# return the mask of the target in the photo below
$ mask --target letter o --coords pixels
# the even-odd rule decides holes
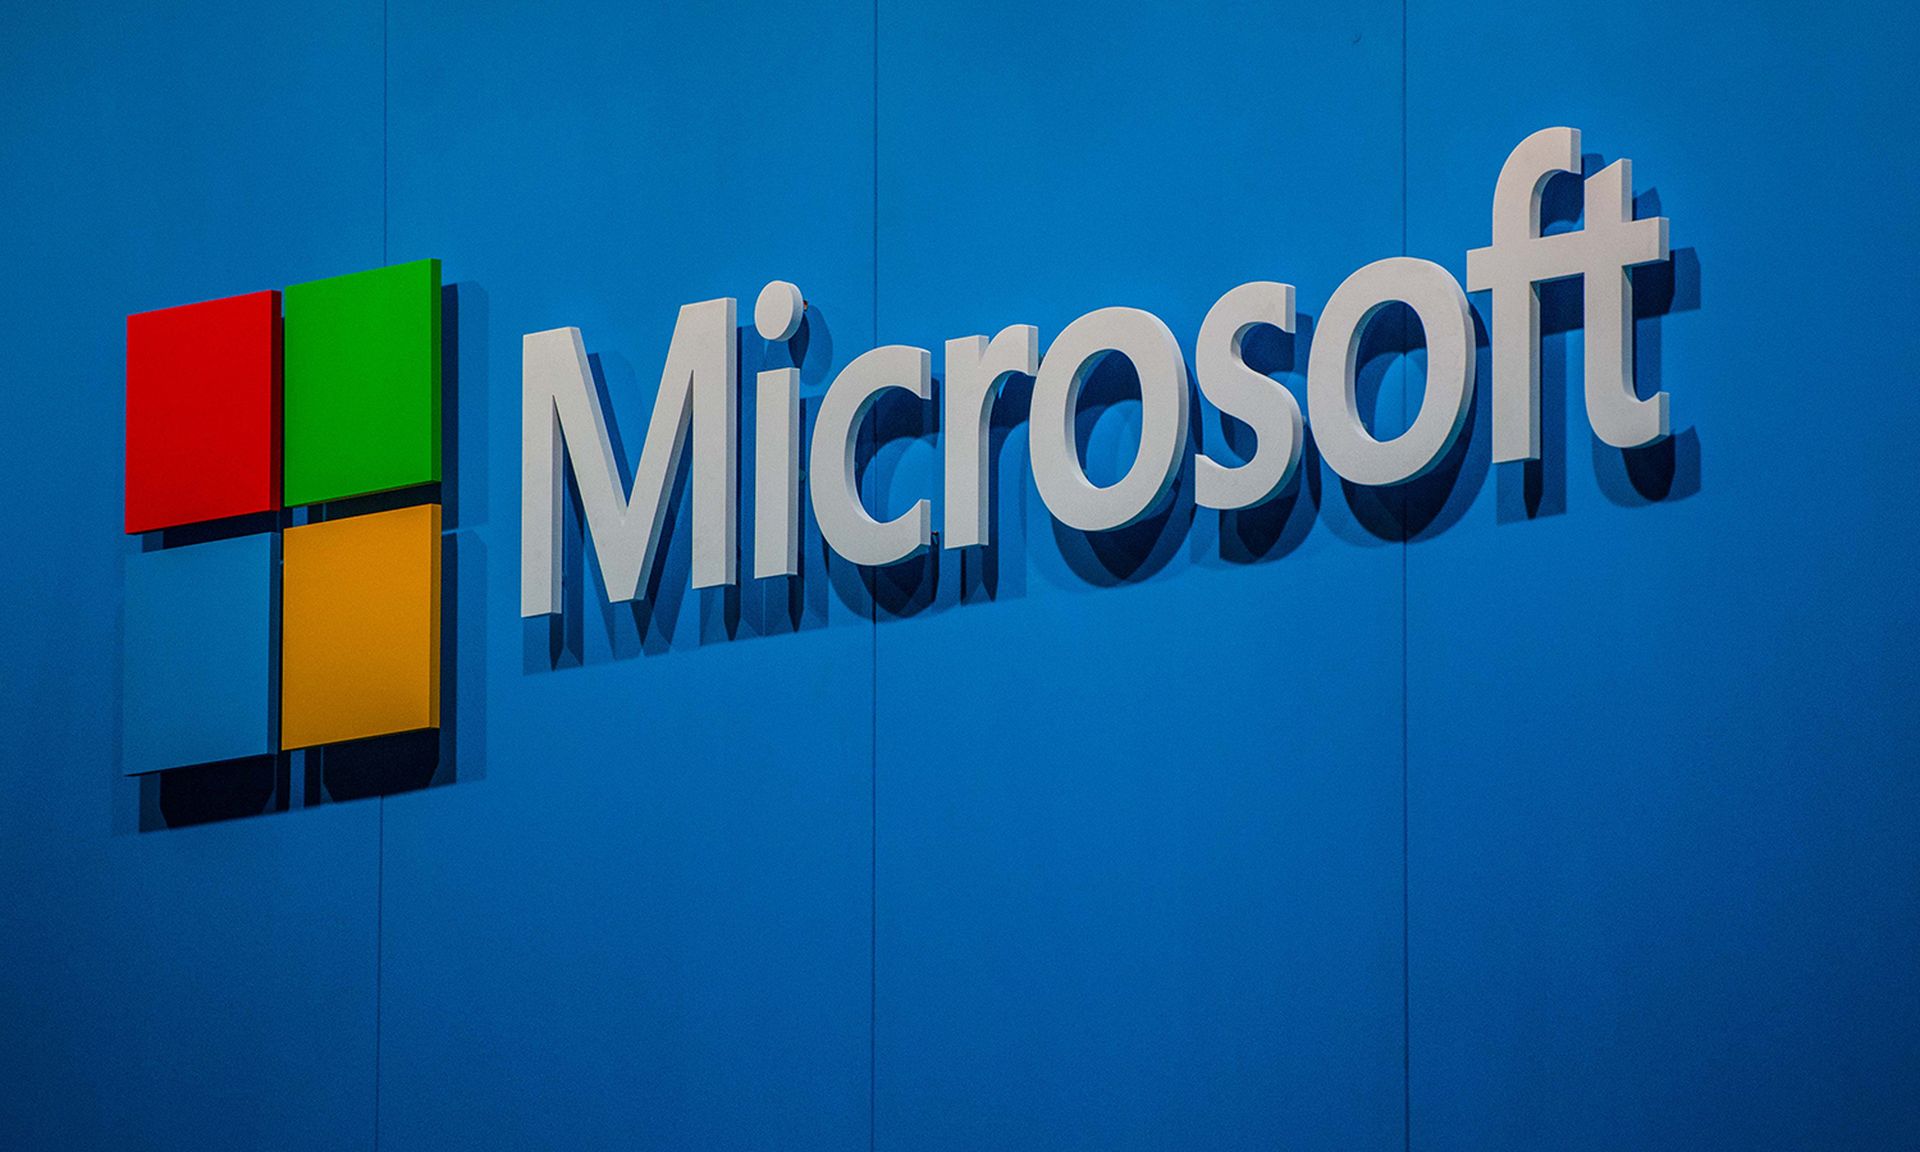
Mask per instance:
[[[1475,381],[1475,332],[1467,297],[1454,277],[1436,262],[1395,256],[1371,263],[1353,273],[1337,288],[1320,318],[1308,366],[1309,417],[1314,440],[1327,464],[1344,479],[1367,486],[1393,485],[1415,479],[1437,466],[1454,443],[1470,411]],[[1376,312],[1396,300],[1410,305],[1425,331],[1427,354],[1426,388],[1420,413],[1402,435],[1383,443],[1369,433],[1358,410],[1355,383],[1360,338]]]
[[[1069,324],[1048,347],[1035,380],[1030,415],[1030,456],[1037,490],[1053,515],[1069,527],[1086,532],[1122,529],[1150,515],[1166,497],[1180,468],[1188,442],[1189,388],[1186,364],[1172,332],[1158,317],[1138,309],[1115,307],[1092,311]],[[1120,481],[1103,488],[1087,479],[1080,462],[1075,427],[1079,392],[1094,362],[1105,351],[1127,356],[1138,376],[1142,407],[1140,443],[1134,462]]]

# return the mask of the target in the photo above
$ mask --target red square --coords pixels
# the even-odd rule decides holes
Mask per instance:
[[[125,531],[134,533],[279,509],[282,364],[280,293],[266,291],[128,316],[127,329]]]

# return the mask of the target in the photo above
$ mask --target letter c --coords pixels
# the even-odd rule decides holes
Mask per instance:
[[[822,399],[809,452],[809,490],[818,525],[827,544],[843,558],[862,566],[881,566],[905,560],[929,548],[931,541],[931,503],[923,497],[901,516],[880,522],[868,512],[860,496],[855,469],[855,437],[867,414],[884,390],[898,387],[925,401],[931,397],[930,353],[925,349],[893,344],[868,351],[849,363],[835,379]]]

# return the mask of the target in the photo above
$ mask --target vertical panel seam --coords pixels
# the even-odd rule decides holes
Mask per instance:
[[[378,820],[376,890],[376,927],[374,1016],[373,1148],[377,1152],[380,1140],[382,979],[384,928],[384,794],[377,799]]]
[[[381,190],[382,210],[382,265],[386,263],[388,255],[389,215],[388,203],[389,105],[389,59],[388,0],[383,0],[382,13],[382,172]]]
[[[870,600],[870,817],[869,932],[869,1152],[877,1148],[877,947],[878,755],[878,599]],[[872,116],[871,317],[873,346],[879,346],[878,324],[879,306],[879,121],[880,114],[879,53],[880,0],[872,0]]]
[[[1410,696],[1409,656],[1410,638],[1408,582],[1410,535],[1407,529],[1406,496],[1401,496],[1402,511],[1401,588],[1401,687],[1402,910],[1403,1148],[1411,1152],[1411,1015],[1410,992],[1410,747],[1409,730]],[[1401,27],[1401,174],[1402,256],[1409,255],[1408,183],[1409,119],[1408,59],[1408,0],[1402,0]],[[1403,359],[1403,428],[1406,424],[1405,401],[1405,372]],[[1403,337],[1402,349],[1408,345]]]

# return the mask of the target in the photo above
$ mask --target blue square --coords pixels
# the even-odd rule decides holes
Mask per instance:
[[[123,769],[129,775],[275,752],[274,728],[277,534],[265,533],[135,554],[126,567],[123,724]]]

